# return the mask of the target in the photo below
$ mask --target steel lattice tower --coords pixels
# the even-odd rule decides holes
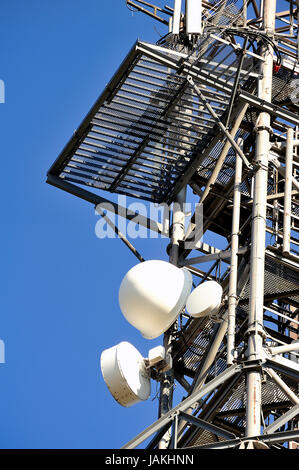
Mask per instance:
[[[164,37],[154,44],[137,41],[108,85],[48,172],[47,182],[97,206],[112,202],[97,194],[99,189],[155,203],[173,203],[172,226],[168,250],[170,262],[191,272],[196,286],[211,278],[220,282],[225,294],[220,310],[214,317],[191,318],[173,325],[164,335],[164,346],[172,358],[172,370],[159,374],[160,388],[159,419],[125,445],[126,449],[135,448],[151,437],[149,448],[281,448],[286,445],[295,448],[294,441],[299,440],[298,420],[299,408],[299,350],[298,343],[299,307],[299,178],[299,63],[298,25],[299,0],[198,0],[174,1],[173,8],[154,5],[140,0],[127,0],[127,5],[148,15],[168,28]],[[187,227],[185,210],[187,187],[191,188],[202,210],[201,228],[194,213]],[[222,250],[197,240],[198,229],[204,234],[211,232],[228,240],[226,249]],[[176,380],[188,393],[178,406],[173,407],[172,385]],[[105,214],[101,213],[141,262],[145,260]],[[158,222],[139,217],[137,222],[159,233],[164,232]],[[123,212],[129,221],[137,214]],[[123,209],[114,205],[117,213]]]

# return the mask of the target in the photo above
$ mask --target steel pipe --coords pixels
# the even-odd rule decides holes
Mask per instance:
[[[299,342],[293,342],[293,343],[285,345],[274,347],[270,347],[269,350],[272,355],[282,354],[292,352],[299,351]],[[298,402],[299,404],[299,400],[298,398]]]
[[[234,193],[233,211],[232,230],[231,247],[230,270],[228,302],[228,322],[227,345],[227,365],[231,365],[234,360],[235,338],[236,308],[237,304],[238,262],[239,238],[240,220],[241,189],[242,177],[242,159],[236,154],[235,180]],[[238,145],[242,145],[240,141]]]

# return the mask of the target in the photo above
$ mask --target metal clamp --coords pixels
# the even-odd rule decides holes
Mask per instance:
[[[256,133],[260,132],[258,131],[262,131],[264,130],[268,131],[270,135],[273,135],[273,131],[272,127],[268,126],[267,126],[259,125],[261,126],[256,126],[253,128],[253,132]]]
[[[262,365],[264,362],[263,360],[259,359],[251,359],[253,360],[249,360],[242,362],[242,369],[245,370],[260,370],[262,369]]]
[[[245,331],[245,335],[250,335],[248,334],[254,333],[258,334],[264,338],[264,340],[267,336],[267,335],[264,329],[262,324],[258,323],[254,324],[256,325],[251,326]]]

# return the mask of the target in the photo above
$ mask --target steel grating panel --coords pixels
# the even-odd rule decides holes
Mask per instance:
[[[224,437],[217,436],[214,434],[206,430],[200,432],[200,437],[196,437],[192,442],[193,443],[188,444],[188,447],[193,448],[191,447],[196,447],[200,445],[205,445],[212,444],[218,442],[223,442],[227,439],[222,438]]]
[[[210,20],[210,23],[216,25],[223,25],[221,26],[229,25],[231,26],[232,24],[237,25],[243,25],[242,10],[242,3],[238,0],[226,0],[228,1],[220,2],[214,9],[215,13]]]
[[[230,93],[239,61],[237,52],[228,45],[204,39],[192,57],[159,47],[156,51],[144,42],[136,44],[79,128],[49,171],[50,174],[73,183],[156,202],[164,202],[177,181],[215,134],[215,122],[189,86],[185,76],[177,68],[182,57],[190,62],[191,66],[204,71],[228,86],[228,90],[217,90],[212,86],[196,83],[219,118],[223,116],[229,105]],[[253,71],[252,60],[247,59],[241,73],[240,83],[244,85]],[[205,161],[203,165],[210,166],[210,161]],[[163,53],[163,62],[158,56]]]

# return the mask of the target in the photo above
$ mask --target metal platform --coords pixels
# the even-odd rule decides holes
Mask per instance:
[[[159,203],[172,201],[182,186],[197,169],[207,174],[213,169],[225,140],[220,137],[215,143],[215,134],[219,135],[215,120],[187,82],[186,76],[192,77],[218,118],[230,125],[239,110],[240,102],[250,102],[253,107],[264,107],[253,94],[247,92],[253,89],[253,81],[258,75],[259,57],[249,51],[240,65],[240,45],[233,47],[219,34],[202,40],[197,50],[189,54],[163,47],[137,42],[80,126],[50,169],[48,174],[78,185],[130,196]],[[298,115],[276,105],[272,110],[273,115],[299,123]],[[219,178],[228,173],[224,168]],[[241,130],[239,134],[249,135]]]
[[[152,46],[142,43],[137,43],[74,135],[50,170],[50,174],[73,183],[157,202],[165,201],[174,185],[192,163],[201,148],[205,146],[213,134],[214,121],[191,90],[184,76],[161,63],[160,54],[176,63],[181,59],[181,55],[164,48],[155,51]],[[229,102],[228,92],[215,92],[210,88],[202,87],[217,116],[222,116],[227,109]],[[214,46],[210,44],[202,62],[206,70],[212,68],[215,74],[230,82],[231,69],[222,62],[217,73],[218,62],[208,62]],[[232,66],[238,58],[234,57],[230,61]],[[153,57],[153,52],[157,54],[157,58]],[[222,49],[219,53],[226,55]]]

